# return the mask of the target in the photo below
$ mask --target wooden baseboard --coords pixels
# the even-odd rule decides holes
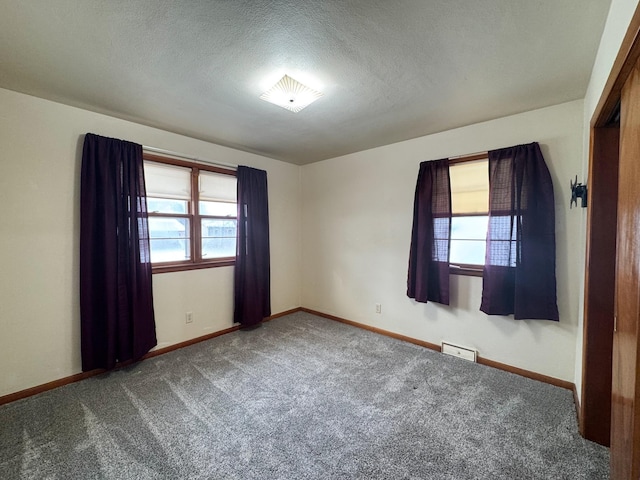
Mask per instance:
[[[103,372],[89,371],[76,374],[36,386],[0,397],[0,405],[6,404],[15,401],[25,398],[75,382],[94,376]]]
[[[378,328],[364,324],[314,310],[302,307],[301,311],[349,325],[380,334],[386,336],[404,341],[440,352],[442,348],[438,345],[417,339]]]
[[[292,309],[285,311],[272,315],[264,320],[264,322],[267,322],[274,319],[289,315],[297,312],[302,311],[302,307],[297,307]]]
[[[580,401],[575,383],[572,390],[573,392],[573,397],[576,410],[576,413],[579,433],[584,437],[584,425],[583,418]]]
[[[272,315],[264,320],[266,322],[284,316],[301,311],[353,326],[440,352],[441,348],[439,345],[374,327],[303,307],[299,307]],[[103,369],[98,369],[87,372],[79,373],[0,397],[0,405],[5,404],[95,376],[107,372]],[[478,356],[477,362],[481,364],[550,384],[573,391],[576,410],[580,411],[578,396],[573,383],[495,361]],[[239,325],[235,325],[229,328],[165,347],[147,353],[142,360],[157,356],[239,330]],[[130,361],[120,363],[115,367],[118,369],[134,363]]]
[[[512,373],[535,380],[563,388],[572,391],[574,388],[574,383],[560,379],[542,374],[495,361],[479,356],[478,355],[477,362],[483,365],[489,366],[497,369]]]
[[[104,369],[96,369],[86,372],[79,373],[13,393],[0,397],[0,405],[5,404],[28,397],[98,375],[108,371]],[[154,357],[208,340],[229,333],[239,330],[239,324],[232,327],[171,345],[151,351],[142,357],[140,361]],[[263,322],[267,322],[274,319],[300,311],[300,306],[293,309],[278,313],[265,318]],[[120,369],[136,362],[130,361],[118,363],[114,369]]]
[[[539,381],[574,391],[574,399],[578,399],[575,391],[575,385],[571,382],[559,379],[499,362],[478,356],[477,363]],[[388,331],[321,312],[303,307],[300,310],[305,312],[353,326],[418,345],[440,352],[441,348],[439,345],[398,334]]]

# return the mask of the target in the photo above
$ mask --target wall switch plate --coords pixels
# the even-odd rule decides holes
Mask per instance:
[[[376,305],[375,303],[375,310],[376,314],[381,314],[381,304],[377,303]]]
[[[187,312],[185,316],[186,318],[186,324],[193,323],[193,313],[191,312]]]

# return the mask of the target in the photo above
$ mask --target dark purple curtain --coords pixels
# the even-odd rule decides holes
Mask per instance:
[[[157,344],[155,330],[152,290],[152,279],[142,152],[141,145],[86,133],[83,150],[81,178],[80,287],[82,367],[84,372],[98,368],[112,369],[118,362],[139,359]]]
[[[555,220],[553,187],[551,177],[538,144],[532,143],[489,152],[489,216],[481,311],[491,315],[505,315],[514,314],[514,319],[545,319],[558,321],[559,317],[556,299],[555,254]]]
[[[268,199],[267,190],[267,175],[265,171],[243,166],[239,166],[237,170],[237,197],[238,207],[237,248],[234,279],[234,321],[240,323],[244,328],[256,325],[271,314],[270,295],[270,260]]]
[[[409,261],[407,295],[419,302],[425,303],[431,301],[449,305],[449,259],[451,220],[451,197],[448,159],[433,161],[421,162],[415,192],[413,226]]]

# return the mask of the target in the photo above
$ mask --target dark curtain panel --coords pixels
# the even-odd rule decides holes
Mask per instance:
[[[139,359],[157,344],[155,330],[152,290],[152,279],[142,152],[141,145],[87,133],[84,140],[81,177],[80,290],[82,364],[83,372],[98,368],[112,369],[117,362]]]
[[[489,220],[485,266],[483,274],[483,289],[481,311],[493,315],[503,315],[514,314],[514,319],[545,319],[558,321],[559,317],[556,299],[555,254],[555,227],[554,196],[551,178],[538,144],[532,143],[489,152]]]
[[[234,321],[245,327],[256,325],[271,314],[270,295],[270,268],[269,223],[267,185],[267,175],[265,171],[243,166],[239,166],[237,170],[237,197],[238,207],[237,248],[234,281]]]
[[[449,305],[449,259],[451,220],[451,197],[448,159],[421,162],[415,191],[413,224],[408,273],[407,295],[419,302],[425,303],[431,301]]]

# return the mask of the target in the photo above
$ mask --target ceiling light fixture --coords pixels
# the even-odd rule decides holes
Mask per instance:
[[[300,83],[287,75],[284,75],[276,84],[260,96],[261,99],[282,107],[295,113],[300,111],[304,108],[312,103],[323,95],[323,94]]]

